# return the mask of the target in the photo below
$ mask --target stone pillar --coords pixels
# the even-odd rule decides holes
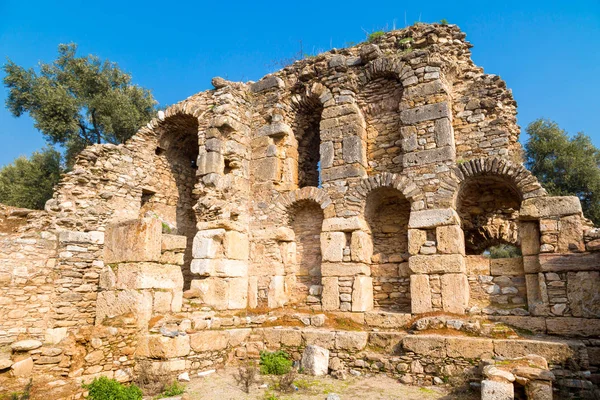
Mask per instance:
[[[481,400],[514,400],[514,389],[513,384],[509,382],[488,380],[483,380],[481,383]]]

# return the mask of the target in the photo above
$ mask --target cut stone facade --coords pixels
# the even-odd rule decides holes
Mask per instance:
[[[0,208],[0,343],[7,346],[26,339],[41,342],[41,349],[0,351],[0,387],[10,387],[32,373],[62,379],[53,398],[67,397],[79,383],[103,374],[128,382],[139,359],[149,359],[155,368],[201,371],[235,357],[255,356],[264,348],[290,347],[299,358],[303,347],[314,344],[330,350],[341,365],[365,368],[364,357],[355,355],[370,340],[383,350],[399,342],[368,330],[400,331],[412,320],[434,312],[464,316],[465,320],[503,322],[544,334],[585,338],[576,346],[582,367],[596,373],[600,367],[600,293],[600,232],[583,215],[578,197],[549,197],[533,175],[523,167],[515,103],[503,80],[473,65],[465,35],[456,26],[417,25],[347,49],[334,50],[295,63],[256,82],[239,83],[213,78],[214,90],[202,92],[168,108],[123,145],[94,145],[82,151],[72,171],[64,176],[44,212]],[[400,342],[411,362],[385,357],[377,368],[423,378],[446,374],[434,367],[440,357],[460,358],[461,344],[445,338],[435,345],[410,334]],[[345,332],[259,329],[271,317],[270,310],[284,310],[334,313],[364,326],[363,338],[347,337]],[[523,256],[509,259],[487,259],[480,254],[497,243],[518,246]],[[500,344],[490,339],[461,358],[501,355]],[[308,325],[322,327],[323,321],[313,318]],[[241,309],[253,316],[238,317]],[[566,355],[557,364],[568,365]]]

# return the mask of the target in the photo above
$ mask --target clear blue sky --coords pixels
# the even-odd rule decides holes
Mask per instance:
[[[54,60],[58,43],[77,42],[81,54],[94,54],[116,62],[133,76],[134,82],[152,90],[155,97],[161,104],[171,104],[197,92],[211,88],[210,77],[220,76],[233,80],[256,80],[273,70],[269,66],[272,60],[288,57],[298,51],[301,39],[306,53],[314,53],[364,40],[367,31],[409,25],[416,21],[433,22],[443,18],[462,27],[473,47],[473,58],[486,72],[500,75],[512,90],[519,106],[518,122],[523,127],[538,117],[552,118],[571,134],[583,130],[600,147],[600,129],[597,121],[600,115],[600,0],[492,1],[342,1],[196,1],[80,1],[0,0],[0,57],[8,57],[21,66],[32,67],[40,60],[48,62]],[[44,146],[45,141],[28,117],[13,118],[3,106],[0,110],[0,166]],[[3,86],[0,90],[0,101],[3,105],[8,92]]]

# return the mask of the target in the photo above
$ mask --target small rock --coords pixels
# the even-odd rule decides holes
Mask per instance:
[[[311,324],[316,327],[320,327],[324,325],[325,323],[326,318],[325,315],[321,314],[317,315],[314,315],[311,319]]]
[[[483,375],[491,379],[495,378],[496,379],[504,380],[510,382],[515,382],[515,376],[511,373],[507,371],[502,370],[492,365],[488,365],[483,368]]]
[[[405,375],[404,375],[400,378],[400,382],[407,385],[412,384],[413,380],[412,376],[411,376],[407,374]]]
[[[177,379],[180,381],[190,382],[190,377],[187,371],[183,373],[179,374]]]
[[[437,377],[434,377],[433,379],[433,383],[436,385],[443,385],[444,383],[444,382],[441,378]]]
[[[326,400],[341,400],[339,395],[338,395],[334,393],[329,393],[326,398]]]
[[[203,371],[198,373],[198,376],[201,377],[207,376],[212,374],[216,372],[217,371],[213,369],[211,370]]]
[[[329,350],[315,345],[307,345],[302,355],[301,362],[301,366],[308,374],[316,376],[326,375],[328,371],[329,359]]]
[[[349,372],[352,375],[357,377],[361,376],[361,372],[357,370],[353,369],[350,369]]]
[[[30,357],[23,360],[16,362],[11,366],[13,375],[16,377],[26,377],[30,376],[33,369],[33,359]]]
[[[13,363],[10,359],[9,359],[4,358],[0,359],[0,370],[4,370],[9,368],[11,367]]]
[[[37,340],[22,340],[11,344],[11,349],[16,352],[28,351],[36,349],[42,346],[42,342],[41,342]]]
[[[229,83],[230,82],[224,79],[225,78],[217,77],[213,77],[211,81],[211,83],[215,89],[219,89],[228,85]]]

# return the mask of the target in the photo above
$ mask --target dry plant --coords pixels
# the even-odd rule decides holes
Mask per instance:
[[[290,393],[295,391],[294,382],[297,376],[296,370],[292,370],[285,374],[279,377],[279,381],[277,385],[277,390],[286,393]]]
[[[244,365],[240,365],[238,369],[238,374],[234,374],[234,379],[236,380],[237,384],[241,386],[242,390],[246,393],[250,393],[250,389],[253,385],[259,381],[257,378],[258,374],[258,369],[256,365],[252,362],[248,362]]]
[[[143,391],[145,395],[154,396],[162,393],[165,389],[165,387],[171,383],[171,374],[161,365],[158,369],[154,368],[149,360],[141,360],[137,362],[136,373],[133,382]]]

